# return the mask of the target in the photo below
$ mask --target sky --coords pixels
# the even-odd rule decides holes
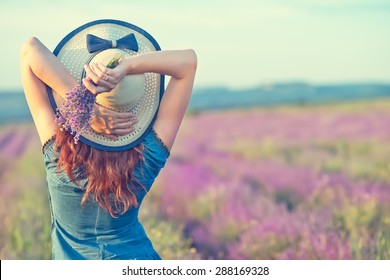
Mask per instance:
[[[1,45],[0,60],[2,64],[0,72],[0,90],[21,89],[19,69],[19,59],[20,49],[24,41],[32,36],[38,37],[52,51],[62,38],[79,26],[97,19],[109,18],[127,21],[148,31],[159,43],[162,49],[177,49],[194,48],[198,57],[198,66],[195,88],[211,87],[248,88],[266,84],[281,82],[305,82],[313,84],[346,83],[363,83],[367,82],[390,83],[390,1],[386,0],[242,0],[238,1],[222,0],[172,1],[145,0],[141,1],[121,0],[112,1],[68,0],[51,1],[47,0],[0,0],[0,29]]]

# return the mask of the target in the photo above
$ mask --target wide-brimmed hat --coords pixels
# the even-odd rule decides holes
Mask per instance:
[[[93,62],[100,62],[106,65],[114,58],[130,56],[160,50],[158,43],[151,35],[141,28],[126,22],[108,19],[90,22],[79,27],[64,37],[53,52],[69,71],[81,86],[85,74],[84,65]],[[113,140],[88,128],[87,133],[81,134],[79,141],[98,149],[109,151],[123,151],[138,145],[151,129],[157,114],[160,102],[164,92],[164,76],[157,73],[146,73],[142,74],[125,76],[119,84],[112,91],[99,94],[96,99],[97,104],[119,112],[130,112],[136,115],[138,121],[134,126],[134,130],[131,134],[119,136],[117,140]],[[64,99],[48,86],[47,88],[49,99],[54,112],[64,103]]]

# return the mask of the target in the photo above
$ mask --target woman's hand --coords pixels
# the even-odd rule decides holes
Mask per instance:
[[[134,126],[138,121],[135,115],[131,113],[124,112],[124,113],[114,111],[99,105],[95,103],[93,116],[92,120],[91,127],[96,133],[102,134],[111,139],[116,140],[119,136],[128,134],[134,131]]]
[[[85,64],[84,68],[86,72],[86,77],[82,81],[84,85],[88,90],[94,94],[98,94],[109,91],[113,90],[122,79],[125,75],[125,68],[121,65],[119,60],[118,66],[113,69],[108,68],[101,63],[97,63]]]

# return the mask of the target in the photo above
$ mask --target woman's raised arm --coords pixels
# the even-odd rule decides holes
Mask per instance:
[[[64,98],[66,93],[72,90],[78,83],[59,60],[37,38],[33,37],[27,40],[22,47],[20,64],[22,81],[25,95],[42,144],[56,133],[57,125],[54,120],[54,113],[51,107],[46,91],[46,84],[50,87]],[[115,112],[97,105],[95,105],[95,113],[92,123],[92,127],[96,132],[115,138],[119,135],[129,133],[134,130],[133,125],[135,122],[130,113],[123,113]],[[102,92],[107,90],[109,86],[105,85],[99,89]]]
[[[197,64],[197,57],[193,50],[189,49],[187,50],[172,50],[160,51],[142,54],[123,59],[116,68],[110,69],[101,64],[97,65],[92,65],[93,70],[86,65],[87,78],[83,81],[86,87],[93,93],[100,84],[109,82],[116,85],[125,75],[137,74],[151,72],[167,75],[171,77],[161,102],[157,118],[153,126],[154,129],[166,146],[171,149],[188,105],[192,91]],[[91,79],[97,86],[93,85],[90,81]]]

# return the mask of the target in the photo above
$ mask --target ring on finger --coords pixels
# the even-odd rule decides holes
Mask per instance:
[[[108,80],[108,75],[105,74],[102,79],[106,81]]]

